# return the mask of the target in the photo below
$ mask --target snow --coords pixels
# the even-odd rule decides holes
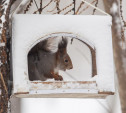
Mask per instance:
[[[5,15],[9,4],[10,0],[5,0],[5,1],[1,10],[4,9],[3,15],[2,15],[0,19],[1,19],[2,23],[0,23],[0,28],[4,28],[3,27],[3,25],[5,21]],[[2,29],[0,31],[0,35],[2,33]]]
[[[76,99],[68,98],[70,99],[64,98],[58,98],[56,99],[52,98],[46,99],[48,98],[41,98],[37,99],[37,100],[33,98],[34,99],[22,99],[21,101],[22,107],[20,108],[24,108],[21,111],[21,113],[43,113],[41,112],[48,113],[70,113],[68,112],[77,113],[85,113],[83,112],[90,113],[109,113],[105,110],[108,109],[109,109],[109,106],[106,105],[106,101],[105,101],[101,99],[100,100],[101,103],[100,104],[98,100],[88,99]],[[107,107],[106,108],[106,109],[103,107],[104,106],[105,106]],[[31,107],[32,105],[32,109]]]
[[[111,30],[111,22],[112,20],[110,16],[95,16],[87,15],[89,16],[79,15],[75,16],[75,15],[28,15],[23,15],[17,14],[19,15],[14,15],[13,20],[12,38],[13,66],[14,86],[14,93],[21,92],[29,92],[29,85],[27,65],[27,56],[28,52],[34,45],[40,41],[45,39],[48,37],[58,35],[56,34],[62,35],[64,34],[68,36],[69,35],[74,35],[74,37],[77,37],[82,40],[87,42],[92,47],[96,49],[96,53],[97,73],[98,74],[96,77],[87,79],[90,81],[96,80],[98,87],[97,87],[99,91],[110,91],[114,92],[114,82],[113,61],[112,41]]]
[[[2,93],[1,88],[0,90],[0,96]]]
[[[111,9],[111,13],[117,13],[118,9],[117,3],[115,1],[112,5]]]
[[[45,83],[47,82],[43,82],[43,85],[42,82],[38,81],[34,81],[34,84],[33,82],[31,83],[30,84],[30,90],[29,94],[47,94],[52,93],[50,94],[55,93],[98,93],[97,86],[96,88],[96,84],[95,82],[93,83],[85,83],[85,84],[77,82],[68,81],[67,83],[61,82],[55,82],[52,84],[53,83],[47,84]]]
[[[98,85],[99,89],[100,92],[107,91],[115,92],[114,85],[114,78],[110,76],[105,76],[105,77],[102,75],[97,75],[92,79],[95,80]],[[111,84],[110,82],[111,80]]]
[[[0,43],[0,47],[5,46],[5,43]]]
[[[119,11],[118,5],[115,1],[112,5],[111,9],[110,10],[112,15],[115,16],[115,20],[114,20],[116,24],[115,29],[116,27],[116,31],[119,33],[115,33],[119,35],[119,36],[121,40],[121,28],[122,30],[121,26],[120,17],[119,18],[117,14]],[[122,42],[119,44],[122,45]]]
[[[0,66],[3,64],[0,59]]]
[[[125,6],[126,2],[125,0],[122,0],[122,7],[124,20],[126,20],[126,16],[125,13],[126,15],[126,10]]]

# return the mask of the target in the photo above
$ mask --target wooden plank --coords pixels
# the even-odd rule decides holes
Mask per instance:
[[[100,94],[84,94],[80,93],[76,94],[71,93],[67,94],[17,94],[13,95],[14,97],[21,98],[102,98],[102,99],[107,97],[109,94],[110,93]]]

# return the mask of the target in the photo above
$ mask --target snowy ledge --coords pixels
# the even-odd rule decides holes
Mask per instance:
[[[104,91],[100,92],[98,89],[96,82],[97,81],[71,81],[55,82],[48,82],[34,81],[36,82],[31,82],[30,85],[30,91],[25,93],[22,92],[14,94],[14,96],[21,98],[33,98],[31,97],[37,98],[41,98],[39,97],[44,98],[104,98],[109,95],[113,95],[114,93],[115,92]]]

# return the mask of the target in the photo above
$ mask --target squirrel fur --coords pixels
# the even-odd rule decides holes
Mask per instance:
[[[30,51],[28,55],[28,66],[29,78],[31,81],[36,80],[40,80],[44,81],[50,78],[55,78],[53,79],[62,81],[63,79],[64,78],[60,75],[59,74],[59,70],[60,70],[64,71],[69,70],[73,68],[73,65],[71,60],[67,52],[67,47],[68,41],[67,39],[62,37],[62,40],[58,43],[58,47],[57,51],[53,53],[48,47],[49,47],[48,39],[45,40],[40,42],[33,47]]]

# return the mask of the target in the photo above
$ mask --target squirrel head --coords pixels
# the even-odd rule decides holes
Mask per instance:
[[[59,69],[59,70],[63,70],[64,71],[69,70],[73,68],[73,65],[70,57],[67,52],[67,48],[68,40],[67,39],[62,37],[62,39],[59,43],[58,45],[57,58],[57,65]]]

